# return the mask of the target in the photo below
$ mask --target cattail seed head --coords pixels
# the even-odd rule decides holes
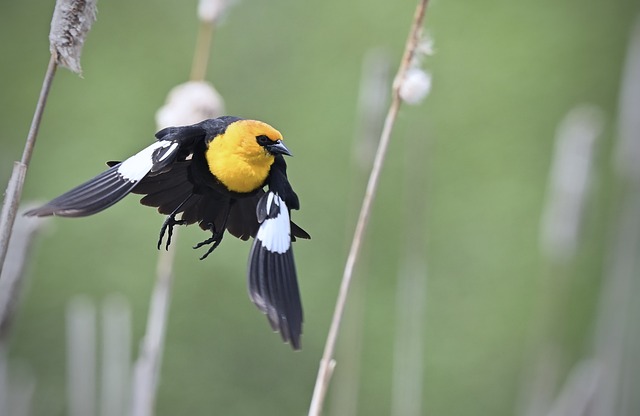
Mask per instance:
[[[226,11],[232,3],[232,0],[200,0],[198,4],[198,18],[202,21],[209,23],[213,23],[217,21],[224,16]]]
[[[194,124],[205,119],[218,117],[224,114],[224,102],[221,96],[210,83],[203,81],[189,81],[173,88],[169,93],[165,105],[158,110],[156,114],[156,121],[158,128]]]
[[[80,57],[86,36],[96,18],[97,8],[96,9],[97,0],[58,0],[54,9],[49,37],[50,43],[50,51],[56,58],[57,64],[65,67],[77,74],[81,74]]]

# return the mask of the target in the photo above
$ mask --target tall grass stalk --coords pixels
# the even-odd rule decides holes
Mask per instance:
[[[13,171],[8,183],[0,217],[0,274],[4,264],[21,197],[27,170],[33,153],[42,118],[57,67],[60,65],[80,74],[80,57],[85,39],[95,19],[96,13],[96,0],[58,0],[54,10],[49,37],[51,54],[32,121],[26,140],[21,160],[14,163]]]
[[[24,283],[23,275],[28,264],[30,250],[35,237],[47,220],[39,218],[17,216],[15,224],[13,234],[8,250],[7,260],[0,279],[0,415],[29,416],[32,398],[35,388],[35,378],[30,371],[20,371],[16,375],[14,359],[10,361],[8,355],[10,334],[16,311],[21,299],[22,287]]]
[[[155,400],[158,385],[167,324],[167,320],[170,303],[173,273],[174,253],[175,243],[169,250],[161,252],[157,267],[157,279],[152,294],[145,334],[140,349],[140,353],[133,370],[131,412],[131,416],[153,416]],[[176,235],[174,234],[174,244]]]
[[[554,154],[551,165],[546,200],[540,224],[540,247],[546,270],[541,279],[540,299],[534,313],[534,324],[531,330],[527,366],[521,389],[521,413],[526,416],[534,416],[547,413],[557,391],[559,382],[564,377],[565,359],[567,355],[564,335],[567,330],[565,320],[561,319],[572,296],[572,274],[575,256],[580,247],[584,213],[587,211],[598,139],[602,134],[604,123],[603,111],[592,105],[580,105],[568,112],[557,129]]]
[[[0,345],[0,415],[5,416],[31,416],[32,401],[36,385],[36,378],[30,366],[23,362],[14,359],[9,361],[8,353],[6,345]]]
[[[46,219],[30,217],[19,217],[16,221],[12,238],[8,250],[8,254],[5,267],[0,277],[0,345],[6,345],[9,339],[9,335],[15,312],[19,304],[22,288],[24,282],[22,277],[28,264],[30,250],[34,239],[36,235],[47,221]]]
[[[369,178],[353,238],[347,259],[332,320],[320,364],[309,412],[309,416],[318,416],[321,412],[332,373],[332,369],[335,365],[334,358],[335,347],[356,263],[358,259],[362,242],[370,217],[372,204],[374,200],[394,125],[402,102],[400,93],[406,73],[416,52],[419,42],[428,0],[420,0],[416,8],[412,25],[399,68],[393,83],[391,103],[384,124],[374,162]]]
[[[615,154],[616,169],[622,192],[612,231],[612,240],[609,246],[608,261],[605,267],[594,336],[594,357],[602,366],[602,379],[591,406],[588,415],[637,415],[640,410],[640,400],[637,395],[638,381],[640,336],[637,321],[639,311],[637,297],[640,292],[640,263],[637,258],[640,251],[640,159],[640,138],[637,112],[640,101],[640,17],[635,23],[630,39],[621,87],[618,126],[619,137]]]
[[[97,373],[96,362],[97,339],[96,322],[96,308],[92,301],[85,296],[78,296],[69,303],[67,310],[67,387],[69,416],[88,416],[95,415],[97,410],[96,401],[96,377]]]
[[[428,166],[425,162],[428,146],[427,140],[415,140],[411,146],[406,146],[402,205],[404,209],[404,249],[396,283],[395,322],[391,415],[398,416],[418,416],[423,414],[424,358],[424,342],[427,293],[427,270],[428,266],[426,236],[427,202],[424,191],[428,189]]]
[[[131,311],[129,303],[120,295],[111,295],[105,299],[102,305],[102,350],[101,377],[99,401],[100,407],[100,416],[121,416],[126,414],[130,396],[131,368]]]
[[[192,69],[190,77],[191,81],[201,81],[205,79],[206,72],[208,64],[214,28],[214,21],[209,21],[201,20],[199,28],[196,49],[193,60]]]
[[[27,137],[21,161],[14,163],[13,169],[5,193],[5,197],[0,215],[0,275],[2,272],[20,201],[28,167],[33,151],[49,93],[57,67],[56,58],[52,55],[50,59],[32,121]]]

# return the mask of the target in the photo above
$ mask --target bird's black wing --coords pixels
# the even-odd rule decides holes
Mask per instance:
[[[151,145],[120,163],[113,164],[108,170],[38,208],[29,211],[24,215],[33,216],[47,216],[54,215],[66,217],[82,217],[97,213],[111,206],[131,192],[147,178],[168,173],[189,155],[198,140],[204,140],[207,133],[200,123],[190,126],[165,128],[156,134],[157,141]]]
[[[300,349],[300,336],[302,332],[303,313],[298,285],[295,264],[291,244],[289,211],[284,201],[276,194],[269,191],[260,200],[257,208],[258,214],[263,220],[253,243],[249,258],[248,275],[248,283],[249,295],[254,304],[266,315],[274,331],[279,331],[284,341],[289,342],[294,349]]]
[[[299,200],[297,195],[293,190],[288,180],[286,172],[286,162],[282,156],[277,156],[271,168],[268,185],[270,190],[271,191],[278,194],[285,203],[289,210],[299,210],[300,206]],[[296,241],[296,238],[309,239],[311,238],[309,234],[295,223],[291,220],[291,237],[292,241]]]
[[[260,225],[254,240],[250,254],[248,272],[248,288],[250,298],[267,317],[273,329],[279,331],[284,341],[289,342],[294,349],[300,349],[300,337],[302,332],[303,314],[294,258],[291,244],[295,237],[310,238],[309,234],[290,221],[290,208],[299,209],[298,197],[292,189],[286,177],[286,164],[280,155],[272,167],[269,178],[269,190],[260,197],[256,209],[257,220]]]
[[[246,241],[251,237],[256,237],[261,224],[258,220],[257,211],[258,203],[265,193],[265,191],[261,189],[252,196],[235,200],[231,208],[227,223],[227,230],[233,235],[238,238]],[[310,239],[309,234],[291,220],[291,238],[294,242],[296,237]]]

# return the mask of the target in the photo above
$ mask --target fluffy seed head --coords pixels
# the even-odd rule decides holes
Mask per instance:
[[[198,4],[198,18],[202,21],[210,23],[213,23],[219,20],[224,15],[226,11],[232,4],[233,0],[200,0]]]
[[[165,105],[158,110],[156,114],[156,122],[159,129],[171,126],[191,125],[206,119],[220,117],[224,112],[224,102],[220,95],[210,83],[202,81],[191,81],[175,87],[171,90],[167,98]]]
[[[80,57],[83,45],[86,37],[93,23],[96,19],[97,10],[96,5],[97,0],[58,0],[56,3],[51,23],[51,27],[49,36],[51,53],[56,57],[57,64],[65,67],[77,74],[81,74]]]
[[[431,87],[431,75],[420,68],[416,67],[408,70],[400,87],[399,93],[402,100],[409,104],[413,105],[418,104],[423,101],[425,97],[429,94]]]

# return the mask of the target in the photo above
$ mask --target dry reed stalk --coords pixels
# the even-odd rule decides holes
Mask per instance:
[[[67,374],[68,386],[67,390],[68,400],[68,415],[73,416],[90,416],[96,414],[96,376],[97,372],[96,363],[97,338],[96,323],[96,309],[94,304],[87,296],[78,296],[72,299],[67,308]]]
[[[194,55],[190,79],[194,81],[201,81],[205,79],[206,71],[209,58],[210,52],[214,29],[214,25],[213,21],[203,21],[200,22],[196,50]]]
[[[100,416],[121,416],[126,414],[129,401],[131,376],[131,312],[129,304],[121,295],[111,295],[104,300],[102,307],[102,355],[100,393]]]
[[[146,330],[140,349],[140,354],[134,366],[132,385],[131,416],[152,416],[154,412],[154,407],[159,377],[169,309],[173,274],[174,249],[172,245],[168,250],[160,253],[157,268],[157,278],[151,299]],[[173,240],[177,237],[174,233]]]
[[[3,270],[0,279],[0,415],[29,416],[35,385],[35,377],[29,369],[18,366],[18,372],[10,371],[10,367],[15,367],[15,360],[11,360],[10,366],[8,354],[9,337],[17,308],[21,299],[20,295],[24,281],[22,277],[27,266],[32,243],[36,235],[47,221],[41,218],[17,216],[15,224],[13,234],[8,250],[6,265]]]
[[[9,243],[22,193],[26,174],[31,158],[49,93],[58,65],[64,66],[76,73],[80,73],[80,57],[84,41],[95,19],[97,0],[58,0],[54,10],[49,38],[51,55],[30,128],[26,139],[22,157],[20,162],[16,162],[5,193],[5,197],[0,217],[0,274],[4,264]]]
[[[577,363],[569,374],[565,383],[557,398],[550,406],[547,416],[584,416],[592,399],[600,385],[601,366],[596,362],[592,360],[584,360]]]
[[[33,414],[32,409],[33,396],[36,386],[36,378],[30,366],[23,362],[12,359],[10,364],[6,345],[0,345],[0,415],[19,416],[29,416]]]
[[[571,272],[575,254],[580,246],[584,214],[587,210],[598,142],[604,128],[604,116],[602,110],[592,105],[581,105],[572,109],[559,124],[556,134],[555,148],[551,165],[546,200],[540,224],[540,248],[547,267],[547,274],[541,278],[541,296],[534,314],[536,318],[530,334],[528,363],[521,389],[521,413],[526,416],[535,416],[546,413],[554,399],[559,381],[563,376],[563,365],[566,353],[562,335],[566,333],[565,321],[557,319],[564,314],[567,302],[572,295]]]
[[[586,414],[591,415],[637,415],[640,410],[640,401],[637,394],[640,334],[637,323],[638,306],[637,295],[640,291],[638,254],[640,250],[640,170],[639,156],[640,140],[637,110],[640,103],[640,19],[636,19],[630,38],[621,85],[618,126],[619,137],[615,154],[616,169],[622,193],[615,215],[612,231],[612,240],[608,247],[608,260],[605,268],[596,319],[593,343],[593,358],[602,366],[601,381]]]
[[[427,293],[427,272],[428,266],[426,235],[427,200],[424,191],[428,189],[428,165],[424,162],[428,144],[426,140],[420,140],[405,149],[403,202],[405,223],[404,224],[404,249],[396,284],[396,308],[393,360],[393,368],[391,410],[390,414],[396,416],[418,416],[423,414],[424,358],[424,342]]]
[[[369,178],[353,238],[347,259],[332,320],[320,364],[308,416],[319,416],[321,412],[332,373],[335,366],[334,353],[341,322],[353,275],[355,264],[358,258],[364,234],[368,224],[372,205],[375,198],[381,172],[389,144],[392,131],[402,102],[401,91],[406,74],[411,64],[419,44],[422,27],[428,0],[420,0],[416,8],[412,25],[401,62],[392,86],[392,100],[384,124],[374,162]]]
[[[20,295],[23,284],[22,276],[28,263],[30,249],[33,241],[36,235],[47,221],[41,218],[27,217],[18,217],[14,226],[13,238],[8,249],[8,255],[6,261],[6,267],[4,268],[0,277],[0,345],[6,345],[8,341],[13,318],[21,297]]]

